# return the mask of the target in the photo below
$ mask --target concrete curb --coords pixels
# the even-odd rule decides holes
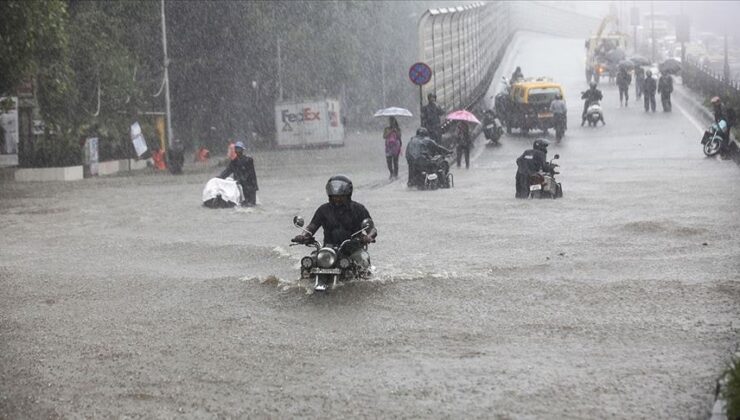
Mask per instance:
[[[17,182],[37,182],[60,181],[74,181],[81,180],[87,177],[85,168],[82,164],[77,166],[44,168],[4,168],[2,179],[11,179]],[[103,176],[115,174],[119,172],[127,172],[139,170],[147,168],[147,160],[124,159],[101,162],[98,165],[98,176]]]

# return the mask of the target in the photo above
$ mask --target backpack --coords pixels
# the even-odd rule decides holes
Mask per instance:
[[[401,150],[401,142],[399,133],[395,130],[390,130],[387,135],[386,140],[385,146],[386,156],[396,156],[400,154]]]

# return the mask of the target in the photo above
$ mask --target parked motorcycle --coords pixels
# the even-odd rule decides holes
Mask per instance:
[[[556,138],[558,142],[563,138],[566,127],[566,115],[561,113],[554,113],[554,122]]]
[[[554,160],[559,159],[560,156],[557,153],[549,163],[552,169],[551,171],[540,171],[534,174],[530,175],[529,180],[530,198],[550,198],[554,199],[563,197],[563,193],[561,184],[555,180],[555,175],[560,173],[555,170],[556,165],[552,164]]]
[[[597,101],[592,103],[591,103],[587,109],[586,116],[586,120],[591,127],[595,127],[600,120],[603,121],[602,109],[599,102]]]
[[[374,225],[372,219],[368,218],[362,221],[362,229],[351,235],[350,239],[345,240],[338,246],[327,244],[323,246],[311,235],[311,240],[303,245],[316,248],[310,254],[301,259],[301,278],[314,279],[314,291],[326,291],[328,287],[335,288],[338,282],[361,278],[369,278],[372,274],[373,269],[367,249],[367,245],[360,242],[359,238],[365,235]],[[304,219],[300,216],[294,216],[293,221],[294,226],[309,234],[311,233],[304,228]],[[291,244],[291,246],[300,244]]]
[[[723,133],[727,128],[727,124],[725,120],[722,120],[718,123],[713,123],[705,132],[700,143],[703,145],[703,151],[706,156],[709,157],[713,156],[720,152],[723,140]]]

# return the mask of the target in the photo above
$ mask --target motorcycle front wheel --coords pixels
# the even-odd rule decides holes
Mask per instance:
[[[703,149],[704,154],[708,157],[714,156],[720,151],[721,145],[721,139],[719,139],[717,135],[716,137],[711,138],[708,142],[704,144]]]

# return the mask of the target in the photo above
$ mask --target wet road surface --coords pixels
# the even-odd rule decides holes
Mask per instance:
[[[0,418],[67,417],[275,417],[702,418],[710,411],[715,381],[736,342],[740,316],[739,169],[731,162],[704,158],[698,143],[700,129],[680,112],[647,114],[633,102],[620,109],[616,86],[603,85],[606,127],[579,128],[580,92],[583,88],[583,41],[521,35],[501,67],[506,76],[519,64],[526,76],[549,75],[565,85],[571,125],[563,142],[550,146],[550,155],[561,154],[563,200],[514,200],[515,159],[537,137],[505,136],[500,147],[487,148],[478,140],[470,170],[455,169],[455,189],[424,192],[407,189],[404,180],[388,182],[380,132],[349,134],[345,148],[255,152],[262,205],[254,209],[209,210],[200,206],[201,188],[222,168],[192,169],[180,178],[151,172],[66,183],[0,183]],[[289,247],[294,213],[308,218],[323,201],[325,180],[336,172],[349,174],[355,182],[355,199],[367,206],[379,229],[378,243],[369,249],[378,272],[374,280],[349,283],[328,294],[312,295],[297,281],[299,260],[309,248]],[[406,121],[404,140],[410,138],[414,122]]]

